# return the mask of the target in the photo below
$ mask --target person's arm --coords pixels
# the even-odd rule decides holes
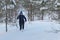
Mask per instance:
[[[16,18],[19,19],[19,16]]]
[[[26,18],[23,14],[25,21],[26,23],[27,19]]]

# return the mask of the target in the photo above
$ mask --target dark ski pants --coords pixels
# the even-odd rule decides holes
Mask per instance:
[[[23,29],[24,31],[24,24],[19,24],[20,26],[20,30]]]

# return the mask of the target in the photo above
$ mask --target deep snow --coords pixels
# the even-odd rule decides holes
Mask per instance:
[[[60,40],[60,34],[59,30],[60,24],[58,24],[53,22],[47,21],[49,22],[45,21],[36,21],[32,22],[26,22],[25,25],[25,30],[23,32],[18,30],[20,29],[15,26],[10,26],[12,25],[9,26],[8,24],[8,32],[5,32],[5,26],[2,22],[0,25],[0,40]]]

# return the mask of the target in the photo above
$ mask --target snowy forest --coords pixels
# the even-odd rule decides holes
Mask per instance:
[[[0,40],[60,40],[60,0],[0,0]],[[17,17],[21,14],[20,13],[22,10],[23,14],[26,18],[24,22],[24,26],[23,24],[24,28],[25,29],[20,30],[21,26],[19,23],[20,21],[19,22],[20,18],[18,21]]]
[[[28,19],[28,20],[32,21],[39,20],[54,20],[59,22],[60,18],[60,0],[0,0],[0,22],[5,22],[7,20],[9,22],[13,22],[14,21],[15,23],[16,19],[16,18],[20,10],[21,11],[22,9],[22,11],[26,11],[26,12]],[[6,18],[7,18],[7,19],[6,20]]]

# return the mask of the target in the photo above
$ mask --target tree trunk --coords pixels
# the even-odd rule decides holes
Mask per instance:
[[[44,17],[44,10],[42,10],[42,21]]]

